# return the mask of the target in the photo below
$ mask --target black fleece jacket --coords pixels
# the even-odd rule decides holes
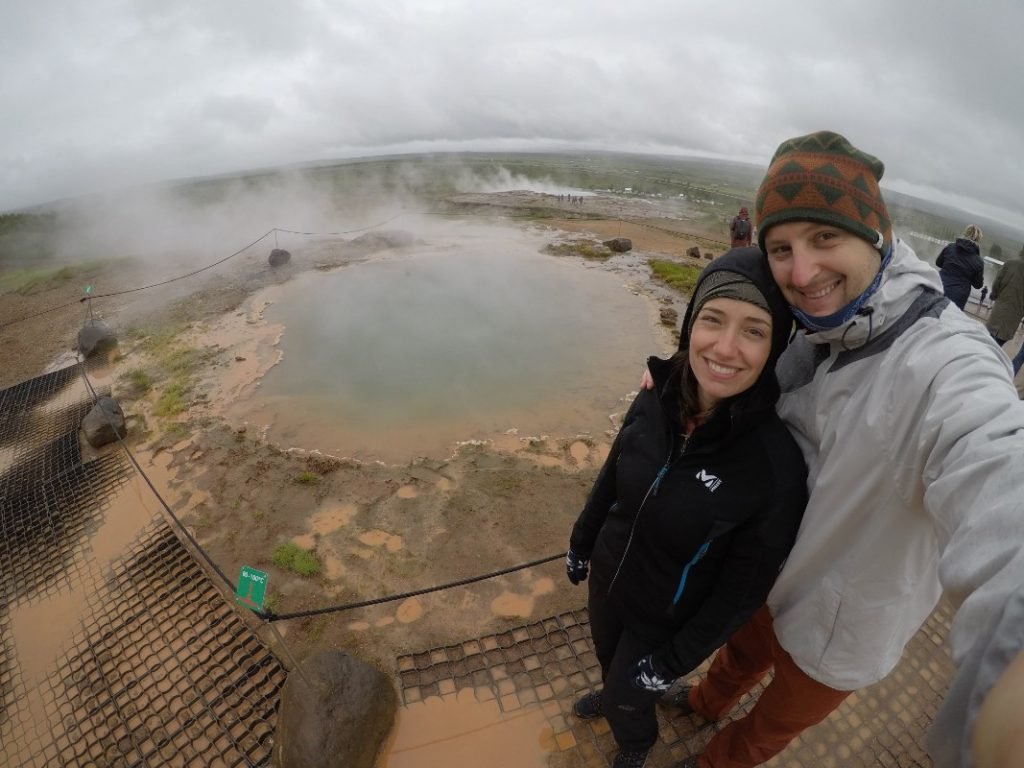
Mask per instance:
[[[604,589],[630,627],[664,636],[669,629],[672,640],[655,654],[657,661],[678,677],[688,673],[726,641],[764,602],[794,542],[807,499],[805,464],[798,446],[774,410],[778,394],[773,355],[754,388],[723,403],[685,441],[678,416],[679,383],[668,362],[654,357],[648,361],[656,389],[641,391],[633,403],[572,532],[570,542],[573,552],[591,560],[591,589]],[[772,323],[785,323],[775,341],[784,340],[791,320],[784,306]]]

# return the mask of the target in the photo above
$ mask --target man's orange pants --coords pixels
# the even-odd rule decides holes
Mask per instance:
[[[774,677],[746,716],[727,725],[710,740],[699,762],[701,768],[749,768],[763,763],[784,749],[790,741],[802,731],[826,718],[852,692],[835,690],[814,680],[800,670],[778,643],[768,608],[763,606],[718,652],[705,679],[691,690],[689,701],[695,712],[707,720],[719,720],[733,709],[739,700],[774,666]]]

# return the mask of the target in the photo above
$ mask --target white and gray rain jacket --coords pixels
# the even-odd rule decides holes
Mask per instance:
[[[900,241],[876,293],[850,324],[828,332],[799,333],[776,368],[783,393],[778,409],[803,451],[809,470],[810,499],[795,545],[768,599],[779,642],[810,677],[839,690],[854,690],[879,681],[895,667],[906,644],[935,607],[943,589],[958,606],[951,634],[952,653],[960,672],[930,742],[939,766],[969,765],[969,727],[985,693],[1024,642],[1024,405],[1017,397],[1008,360],[983,327],[944,298],[938,274]]]

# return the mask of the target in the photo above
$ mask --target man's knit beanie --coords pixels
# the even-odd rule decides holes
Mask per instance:
[[[734,299],[749,303],[762,309],[770,315],[772,311],[765,296],[752,280],[742,274],[724,269],[711,272],[699,282],[698,288],[691,301],[693,308],[686,331],[687,335],[691,332],[694,322],[702,307],[710,300],[720,298]]]
[[[854,147],[846,138],[834,132],[820,131],[808,135],[787,140],[780,145],[759,188],[755,203],[755,212],[758,229],[758,243],[763,252],[766,233],[775,225],[792,221],[810,221],[837,226],[864,239],[884,255],[893,241],[891,220],[878,185],[884,171],[884,165],[879,159]]]

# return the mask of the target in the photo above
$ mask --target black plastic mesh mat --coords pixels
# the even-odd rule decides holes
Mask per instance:
[[[600,668],[590,640],[588,611],[580,610],[538,621],[496,634],[400,657],[397,661],[402,701],[408,708],[430,697],[453,697],[470,688],[481,701],[495,700],[503,713],[512,714],[531,707],[540,708],[546,717],[554,750],[547,761],[551,768],[609,767],[617,750],[606,720],[582,721],[572,716],[572,704],[578,697],[600,687]],[[793,768],[864,766],[931,766],[924,749],[925,734],[939,707],[954,669],[944,643],[954,611],[944,600],[909,644],[899,666],[882,682],[854,694],[824,722],[806,731],[766,765]],[[659,710],[660,738],[646,764],[652,768],[665,768],[701,751],[714,732],[749,711],[768,678],[741,701],[736,711],[716,724]],[[707,671],[707,662],[696,673]]]
[[[92,402],[76,365],[0,392],[0,513],[0,764],[7,766],[241,766],[268,765],[284,669],[184,547],[160,514],[156,497],[116,445],[95,460],[82,463],[77,435],[78,423]]]

